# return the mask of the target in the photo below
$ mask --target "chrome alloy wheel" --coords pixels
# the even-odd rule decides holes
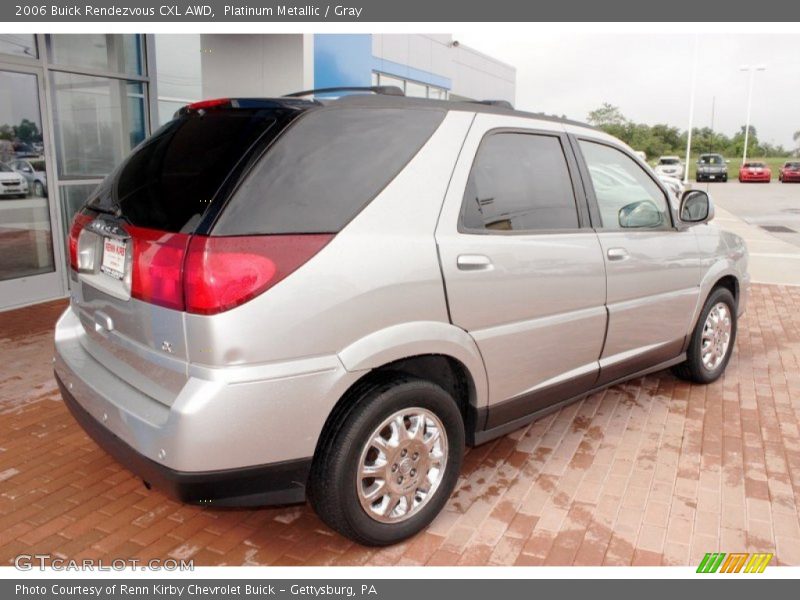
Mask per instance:
[[[392,414],[375,429],[362,449],[356,483],[358,497],[362,507],[371,518],[383,523],[398,523],[416,515],[434,495],[444,476],[448,455],[448,443],[446,431],[440,419],[432,412],[423,408],[406,408]]]
[[[701,354],[703,365],[709,371],[715,370],[723,361],[727,354],[731,338],[732,324],[731,314],[727,304],[720,302],[713,306],[707,317],[703,327],[701,342]]]

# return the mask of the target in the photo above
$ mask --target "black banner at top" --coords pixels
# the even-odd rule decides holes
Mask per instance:
[[[473,0],[345,0],[341,3],[316,0],[292,3],[257,0],[42,0],[4,0],[0,5],[0,19],[6,24],[17,22],[238,22],[529,22],[581,21],[594,22],[680,21],[717,22],[791,21],[800,20],[800,3],[783,0],[760,0],[756,3],[742,0],[730,0],[724,4],[694,0],[670,0],[666,2],[644,2],[640,0],[610,0],[553,2],[544,0],[494,0],[490,2]]]

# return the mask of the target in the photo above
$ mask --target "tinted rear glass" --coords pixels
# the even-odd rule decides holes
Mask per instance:
[[[87,204],[91,208],[106,211],[119,211],[123,218],[134,225],[173,232],[192,230],[212,201],[226,178],[257,142],[264,143],[262,137],[273,136],[281,119],[279,111],[272,109],[219,109],[208,111],[201,115],[196,113],[181,116],[166,124],[138,147],[115,172],[106,179]]]
[[[213,231],[214,235],[274,234],[300,233],[334,233],[339,231],[395,177],[430,137],[444,118],[444,111],[425,109],[387,108],[329,108],[307,112],[279,138],[243,182],[222,213]]]

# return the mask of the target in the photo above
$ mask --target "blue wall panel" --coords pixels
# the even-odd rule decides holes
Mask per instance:
[[[448,90],[452,89],[452,82],[449,78],[384,59],[372,56],[372,38],[370,34],[314,34],[314,88],[349,86],[372,86],[372,71],[378,71],[394,76],[440,87]]]
[[[372,49],[372,40],[370,34],[314,34],[314,87],[319,88],[345,86],[368,86],[372,85],[371,73],[373,64]]]

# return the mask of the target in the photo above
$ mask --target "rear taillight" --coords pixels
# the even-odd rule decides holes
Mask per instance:
[[[333,234],[309,234],[301,235],[245,236],[215,237],[194,236],[190,243],[184,269],[185,306],[186,312],[209,315],[225,311],[241,304],[262,293],[286,277],[309,260],[333,238]]]
[[[333,234],[211,237],[174,233],[128,226],[132,244],[131,295],[135,298],[172,309],[207,315],[219,313],[244,303],[265,291],[286,277],[310,259],[333,238]]]
[[[78,269],[78,240],[81,232],[88,223],[92,221],[92,216],[78,212],[74,217],[70,228],[68,245],[69,247],[69,251],[70,267],[77,272]]]
[[[125,227],[131,237],[132,247],[131,276],[131,296],[144,301],[177,310],[184,310],[183,287],[182,275],[184,261],[190,237],[188,234],[172,233],[131,226]]]

